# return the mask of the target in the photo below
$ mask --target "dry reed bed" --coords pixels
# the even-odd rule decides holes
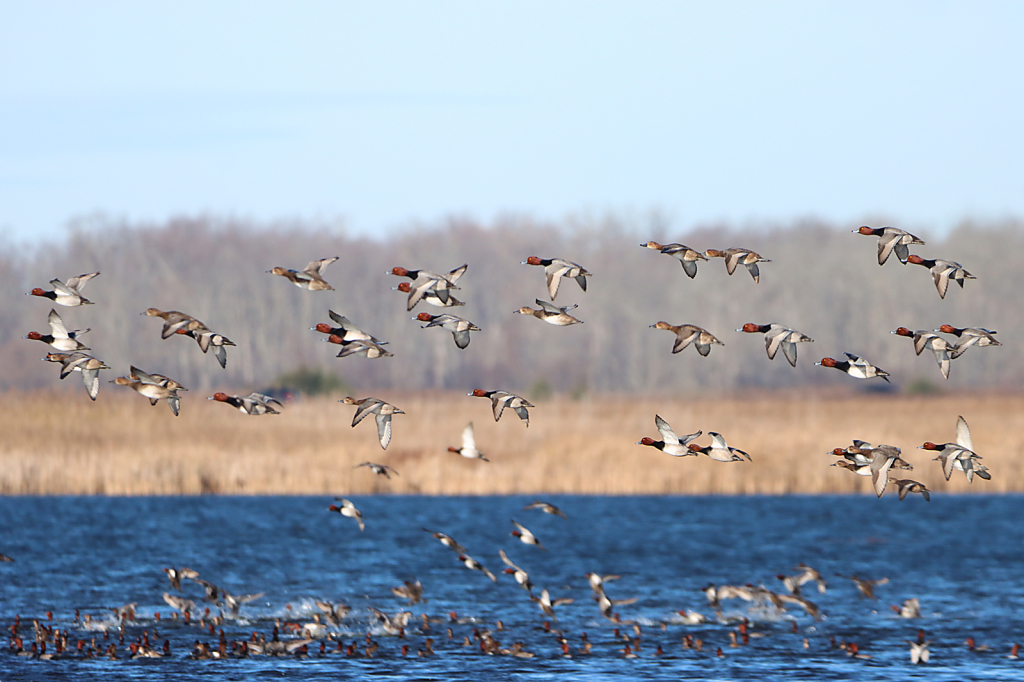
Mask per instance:
[[[8,393],[0,397],[3,439],[0,443],[0,494],[190,495],[195,494],[511,494],[515,493],[646,494],[702,494],[869,493],[869,480],[832,466],[827,451],[857,438],[899,446],[916,468],[906,476],[923,482],[936,493],[1024,491],[1024,397],[1000,395],[920,397],[812,397],[782,393],[750,398],[687,399],[608,396],[576,402],[558,399],[537,403],[528,429],[509,411],[495,424],[488,401],[453,394],[378,395],[408,412],[394,417],[394,436],[387,452],[380,449],[372,418],[350,429],[353,410],[332,400],[307,400],[288,405],[281,416],[252,417],[186,393],[178,419],[162,404],[152,408],[137,396],[106,390],[94,404],[79,393]],[[681,434],[698,430],[721,432],[733,446],[751,453],[753,463],[717,463],[705,457],[677,459],[634,443],[646,435],[658,437],[652,418],[659,412]],[[977,450],[994,477],[969,486],[959,472],[947,483],[937,463],[916,447],[927,440],[953,441],[956,417],[961,414],[969,421]],[[462,427],[473,420],[479,445],[491,462],[467,461],[445,449],[459,444]],[[401,473],[389,481],[355,465],[365,461],[388,463]]]

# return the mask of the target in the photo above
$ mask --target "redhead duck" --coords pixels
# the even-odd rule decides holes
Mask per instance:
[[[617,623],[622,622],[617,616],[619,614],[613,614],[613,610],[615,606],[635,604],[638,599],[636,597],[624,599],[610,599],[602,589],[598,594],[596,598],[599,610],[605,618],[612,620]]]
[[[163,600],[172,608],[182,613],[183,614],[192,612],[197,610],[196,604],[193,600],[179,597],[164,591],[163,596]]]
[[[724,438],[721,434],[714,432],[709,432],[712,442],[709,446],[701,447],[692,442],[688,447],[696,453],[702,453],[714,460],[723,462],[742,461],[745,457],[748,461],[752,461],[748,453],[738,449],[728,446]]]
[[[312,291],[323,290],[334,290],[334,288],[323,279],[322,274],[326,267],[336,261],[339,257],[333,257],[310,262],[304,270],[300,271],[278,267],[271,268],[268,273],[285,277],[298,287]]]
[[[426,291],[434,291],[433,295],[443,306],[448,304],[451,289],[459,289],[457,283],[468,268],[468,263],[443,275],[424,270],[411,270],[401,267],[396,267],[388,272],[392,275],[409,278],[413,280],[410,286],[409,295],[407,303],[407,310],[412,310],[418,302],[426,296]]]
[[[794,578],[798,587],[812,581],[816,583],[818,591],[823,594],[827,592],[827,583],[819,571],[800,561],[794,569],[801,572]]]
[[[588,289],[586,278],[592,274],[578,264],[560,258],[544,259],[531,255],[527,260],[521,263],[525,264],[544,267],[547,280],[547,286],[551,299],[555,300],[558,291],[561,277],[574,278],[578,283],[584,292]]]
[[[910,640],[906,640],[910,645],[910,659],[912,664],[928,663],[930,656],[929,646],[930,642],[928,641],[918,642]]]
[[[977,279],[973,275],[964,269],[959,263],[937,259],[925,259],[917,255],[909,255],[907,262],[909,263],[921,265],[930,269],[937,290],[941,298],[945,297],[950,278],[963,288],[965,279]]]
[[[918,598],[908,598],[899,606],[894,605],[891,607],[893,611],[897,613],[900,617],[908,619],[921,618],[920,602]]]
[[[425,303],[439,307],[453,307],[464,306],[465,302],[459,300],[452,295],[448,293],[448,289],[437,290],[429,288],[424,288],[419,297],[407,310],[411,310],[421,300]],[[403,282],[392,289],[411,295],[413,294],[412,285],[408,282]]]
[[[179,383],[162,374],[154,373],[146,373],[133,366],[130,369],[130,378],[141,381],[144,383],[149,383],[177,391],[189,391],[184,387]],[[155,405],[155,401],[150,403]]]
[[[343,337],[332,334],[323,341],[336,344],[343,346],[336,357],[345,357],[362,354],[370,359],[374,359],[382,357],[391,357],[393,354],[380,345],[371,341],[357,340],[346,341]]]
[[[863,579],[854,574],[848,577],[855,585],[860,593],[862,598],[876,600],[875,587],[887,584],[890,580],[886,577],[875,580],[867,579]],[[847,577],[837,573],[837,577]]]
[[[1020,644],[1016,643],[1011,647],[1011,650],[1007,657],[1012,660],[1018,660],[1019,656]]]
[[[506,406],[514,410],[527,427],[529,426],[529,415],[526,408],[536,407],[520,396],[504,391],[485,391],[481,389],[476,389],[468,395],[475,397],[482,397],[489,398],[492,403],[492,411],[495,421],[499,420]]]
[[[689,442],[702,435],[702,431],[687,435],[681,440],[675,433],[671,427],[660,415],[655,415],[655,424],[662,437],[661,441],[655,441],[649,437],[644,437],[637,444],[654,447],[674,457],[691,456],[699,454],[686,446]]]
[[[994,338],[996,331],[980,328],[957,328],[947,324],[943,324],[940,328],[932,331],[955,335],[962,340],[956,345],[951,355],[951,359],[955,359],[964,353],[967,349],[973,345],[980,347],[991,346],[1000,346],[1002,344]]]
[[[726,250],[709,249],[705,251],[705,256],[709,257],[720,257],[724,258],[727,271],[730,276],[734,273],[737,265],[742,265],[746,266],[755,283],[759,283],[759,269],[757,263],[766,263],[771,261],[762,257],[757,253],[747,249],[737,248],[731,248]]]
[[[838,361],[829,357],[823,358],[820,362],[814,363],[817,365],[838,369],[855,378],[863,379],[879,377],[889,382],[889,373],[873,365],[853,354],[848,353],[844,353],[848,359],[847,361]]]
[[[977,644],[973,637],[969,637],[964,643],[968,648],[971,651],[976,653],[987,652],[991,650],[991,646],[987,645],[981,645]]]
[[[68,331],[65,326],[60,315],[52,308],[48,317],[48,324],[50,328],[50,334],[44,335],[34,330],[23,338],[41,341],[60,351],[69,352],[91,350],[79,341],[77,337],[90,331],[91,329]]]
[[[784,355],[791,365],[795,368],[797,360],[797,350],[796,343],[803,342],[813,342],[814,340],[802,333],[777,324],[759,325],[752,323],[747,323],[736,331],[751,333],[761,333],[765,334],[766,353],[771,361],[781,347]]]
[[[888,473],[894,462],[900,458],[901,452],[900,448],[887,445],[879,445],[871,450],[872,456],[869,468],[872,478],[873,486],[877,496],[882,497],[888,482]]]
[[[258,416],[266,414],[276,415],[280,412],[272,406],[272,402],[279,407],[283,407],[282,403],[276,399],[266,395],[254,392],[245,397],[234,396],[219,392],[207,399],[213,400],[231,405],[243,413],[254,416]]]
[[[589,585],[595,594],[599,594],[604,591],[604,584],[621,578],[621,576],[610,574],[604,575],[594,572],[589,572],[584,575],[588,580]]]
[[[649,241],[640,245],[643,247],[656,250],[661,253],[666,254],[678,259],[686,275],[692,279],[697,275],[697,260],[707,261],[708,259],[704,254],[689,247],[678,243],[663,245],[655,241]]]
[[[199,327],[192,329],[181,328],[176,331],[176,334],[185,335],[195,339],[201,350],[205,353],[212,347],[214,351],[214,356],[218,361],[221,367],[226,369],[226,346],[237,346],[229,339],[205,327],[202,323],[198,323]]]
[[[663,321],[660,321],[649,327],[658,329],[671,331],[678,336],[673,347],[672,354],[678,353],[687,347],[692,343],[700,354],[706,357],[710,352],[712,344],[725,345],[706,329],[694,325],[686,324],[675,326]]]
[[[468,550],[450,536],[444,533],[432,531],[425,528],[421,529],[427,532],[431,533],[432,537],[436,538],[445,546],[460,554],[465,554]]]
[[[545,513],[558,516],[564,519],[567,519],[566,514],[555,505],[537,500],[523,507],[524,510],[537,509]]]
[[[131,388],[150,401],[151,405],[156,405],[159,400],[166,400],[173,414],[178,417],[180,399],[177,393],[177,389],[169,386],[172,381],[166,378],[157,379],[133,366],[131,370],[131,377],[118,377],[110,382]],[[178,382],[173,382],[176,386]]]
[[[328,511],[340,513],[343,516],[356,519],[360,530],[362,533],[365,529],[365,525],[362,514],[351,501],[345,498],[334,498],[341,502],[341,506],[332,504],[328,507]]]
[[[399,475],[398,472],[391,467],[387,465],[380,464],[367,461],[354,466],[353,468],[367,467],[375,474],[390,479],[390,473],[394,473],[395,475]]]
[[[956,427],[956,443],[936,444],[932,442],[926,442],[918,449],[922,449],[940,452],[935,459],[941,462],[944,475],[948,481],[955,467],[964,472],[968,480],[972,482],[975,472],[976,460],[982,458],[973,451],[973,444],[969,428],[964,418],[959,415]],[[981,471],[977,473],[987,480],[991,478],[983,466]]]
[[[60,376],[61,380],[65,379],[72,371],[78,371],[82,373],[83,382],[91,399],[95,401],[98,394],[99,384],[99,370],[110,369],[104,362],[86,354],[77,351],[69,353],[49,353],[43,360],[59,363],[63,366]]]
[[[457,283],[468,269],[468,264],[465,264],[444,275],[437,274],[426,270],[409,270],[402,267],[396,267],[389,271],[389,274],[402,277],[407,277],[414,281],[421,279],[430,279],[439,281],[442,285],[437,289],[458,289]]]
[[[909,493],[919,493],[926,501],[930,501],[930,490],[923,484],[919,482],[907,479],[897,479],[893,478],[892,481],[898,488],[899,498],[902,502]]]
[[[373,607],[367,607],[376,617],[385,633],[393,635],[400,635],[411,619],[413,614],[409,611],[402,611],[396,614],[392,617]],[[367,641],[369,642],[369,634],[367,634]]]
[[[683,624],[688,625],[698,625],[707,622],[707,618],[704,615],[694,611],[688,611],[684,609],[677,611],[679,618],[672,620],[677,620]]]
[[[573,603],[575,599],[567,598],[551,599],[548,590],[543,589],[540,597],[531,596],[531,599],[536,602],[545,615],[557,621],[554,610],[555,607]]]
[[[347,397],[339,401],[347,405],[357,406],[351,426],[354,427],[367,416],[371,413],[375,414],[379,439],[382,448],[386,450],[391,439],[392,431],[391,423],[393,414],[405,414],[402,410],[381,400],[371,397],[357,400],[351,397]]]
[[[165,568],[163,569],[171,583],[172,587],[178,591],[181,591],[181,579],[185,578],[190,579],[199,578],[199,573],[186,567],[182,567],[181,569],[177,569],[172,566],[171,568]]]
[[[364,341],[383,346],[388,344],[388,342],[380,340],[364,332],[358,328],[344,315],[340,315],[332,310],[328,310],[328,315],[339,327],[333,327],[324,323],[319,323],[314,327],[309,329],[320,332],[325,334],[339,336],[342,342],[359,341]]]
[[[490,461],[477,448],[475,442],[473,425],[471,421],[464,429],[462,433],[462,445],[460,448],[448,447],[447,451],[456,453],[468,459],[479,459],[483,461]]]
[[[419,313],[414,319],[428,323],[420,328],[426,328],[439,326],[453,333],[453,337],[456,345],[459,349],[465,349],[470,344],[470,331],[480,331],[479,327],[467,320],[450,314],[432,315],[428,313]]]
[[[391,588],[392,594],[400,598],[407,599],[410,606],[419,603],[423,600],[423,596],[424,590],[421,581],[417,580],[413,581],[405,580],[402,586]]]
[[[917,355],[921,355],[922,351],[927,349],[932,351],[944,378],[948,379],[950,367],[951,355],[955,350],[946,340],[934,333],[922,330],[912,331],[905,327],[901,327],[890,333],[902,336],[912,338]]]
[[[46,291],[40,288],[35,288],[28,294],[52,299],[56,304],[68,307],[73,307],[92,304],[90,300],[84,298],[80,292],[89,280],[100,274],[100,271],[77,276],[69,279],[66,284],[58,279],[51,280],[50,285],[54,287],[54,291]]]
[[[492,573],[477,560],[465,554],[460,554],[458,560],[464,564],[467,569],[479,571],[494,582],[498,582],[496,576]]]
[[[330,623],[336,627],[340,626],[341,622],[348,614],[351,610],[351,607],[343,603],[333,604],[324,601],[316,600],[315,604],[326,617]]]
[[[164,311],[152,307],[141,313],[148,316],[161,317],[164,321],[161,338],[165,340],[176,333],[180,330],[190,331],[197,329],[206,329],[205,325],[192,316],[179,311]]]
[[[518,538],[522,543],[536,546],[541,549],[546,550],[536,536],[524,526],[516,521],[512,520],[513,525],[518,529],[511,532],[511,535]]]
[[[539,308],[535,310],[527,306],[521,307],[513,313],[533,316],[550,324],[558,326],[566,326],[583,322],[568,313],[579,306],[575,305],[564,307],[558,307],[538,299],[534,299]]]
[[[508,568],[505,569],[505,573],[513,575],[517,583],[526,590],[532,594],[533,585],[529,577],[528,573],[513,563],[506,554],[503,549],[499,549],[499,555]]]
[[[908,259],[909,245],[925,245],[924,241],[906,231],[892,227],[872,228],[868,226],[863,226],[852,232],[864,235],[878,237],[878,262],[881,267],[886,261],[894,250],[901,263],[906,264]]]

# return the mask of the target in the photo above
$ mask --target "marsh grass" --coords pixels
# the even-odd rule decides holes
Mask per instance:
[[[351,429],[352,409],[327,398],[288,403],[280,416],[251,417],[195,394],[185,394],[178,419],[163,404],[152,407],[138,396],[108,388],[94,404],[79,393],[8,393],[1,395],[0,494],[45,494],[170,495],[221,494],[613,494],[773,494],[870,493],[870,480],[829,465],[836,459],[825,453],[856,438],[899,446],[916,470],[898,475],[923,482],[937,494],[945,492],[1004,492],[1024,490],[1024,397],[1015,395],[905,396],[819,395],[771,393],[750,397],[696,398],[613,396],[537,401],[528,429],[509,411],[495,424],[487,401],[449,393],[374,393],[408,412],[394,417],[394,436],[387,451],[380,449],[372,417]],[[643,436],[658,437],[653,420],[656,412],[668,420],[680,435],[697,430],[723,433],[730,445],[748,451],[754,462],[723,464],[701,457],[674,458],[635,443]],[[953,441],[956,419],[961,413],[970,424],[976,449],[992,472],[992,481],[969,484],[959,472],[947,483],[937,463],[916,447],[925,441]],[[477,444],[491,462],[469,461],[445,450],[460,445],[460,433],[469,420],[475,423]],[[366,460],[388,464],[400,472],[389,480],[355,466]]]

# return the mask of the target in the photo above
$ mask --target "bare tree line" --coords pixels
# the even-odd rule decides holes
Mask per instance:
[[[869,385],[812,364],[824,356],[861,355],[890,372],[895,386],[906,387],[922,379],[943,389],[990,387],[1017,389],[1024,377],[1024,359],[1018,338],[1024,333],[1017,255],[1024,246],[1024,231],[1016,221],[960,226],[943,238],[914,229],[927,243],[912,252],[959,262],[979,278],[939,299],[927,268],[890,261],[882,268],[875,262],[875,239],[849,233],[858,226],[800,222],[788,226],[742,229],[720,226],[673,232],[657,221],[611,217],[568,224],[541,223],[513,216],[485,225],[454,219],[373,241],[310,225],[271,225],[201,217],[156,224],[106,224],[97,228],[71,230],[64,240],[34,248],[0,244],[0,356],[2,389],[28,389],[58,385],[58,367],[40,361],[49,348],[21,337],[33,330],[45,332],[50,301],[23,295],[33,287],[95,270],[103,272],[84,292],[96,305],[58,309],[69,328],[93,328],[83,340],[112,368],[103,381],[128,371],[129,364],[171,376],[191,388],[261,389],[298,367],[320,368],[361,389],[503,389],[529,393],[543,385],[564,392],[665,392],[699,397],[701,391],[835,385],[865,387]],[[448,310],[481,326],[466,351],[456,350],[450,334],[411,320],[416,311],[442,312],[424,304],[408,313],[403,293],[392,290],[402,279],[386,274],[394,266],[444,271],[469,263],[456,295],[466,306]],[[998,329],[1002,348],[972,349],[954,363],[949,381],[943,380],[929,352],[917,357],[909,340],[889,334],[899,326],[931,330],[945,323]],[[586,323],[560,329],[512,312],[547,296],[542,268],[520,265],[529,255],[575,260],[593,273],[586,294],[572,280],[563,281],[556,304],[580,304],[574,314]],[[741,268],[729,278],[720,259],[699,263],[697,279],[688,279],[676,261],[638,245],[649,239],[686,244],[696,249],[746,247],[773,261],[762,265],[759,285]],[[139,315],[148,307],[185,311],[235,342],[225,371],[186,336],[160,340],[161,320]],[[326,321],[328,308],[345,315],[364,330],[390,343],[391,359],[335,358],[338,348],[308,328]],[[800,344],[798,368],[767,359],[762,336],[733,331],[747,322],[784,324],[812,336],[814,344]],[[649,327],[660,320],[703,326],[725,342],[704,359],[691,349],[672,356],[673,335]],[[302,269],[310,260],[340,256],[323,274],[337,291],[308,292],[265,272],[274,266]]]

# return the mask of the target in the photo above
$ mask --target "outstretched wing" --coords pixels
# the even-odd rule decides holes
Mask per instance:
[[[546,302],[540,299],[535,299],[537,305],[546,313],[550,314],[557,315],[564,311],[560,308],[559,308],[548,302]]]
[[[690,345],[695,340],[699,334],[699,330],[688,325],[685,325],[681,331],[682,333],[678,334],[672,350],[673,354],[680,352]]]
[[[462,448],[468,450],[476,450],[473,426],[471,421],[464,429],[462,433]]]
[[[74,277],[68,279],[66,286],[71,289],[79,291],[83,288],[88,281],[101,273],[99,272],[95,272],[93,273],[85,274]]]
[[[678,437],[668,423],[657,414],[654,419],[659,432],[662,436],[663,440],[666,444],[679,444],[680,442]]]
[[[455,285],[467,270],[469,264],[465,264],[451,271],[447,274],[446,278],[450,284]]]
[[[48,323],[51,331],[51,335],[59,339],[65,339],[69,338],[67,330],[60,316],[55,309],[52,308],[48,316]]]
[[[960,416],[957,423],[956,430],[956,441],[958,445],[972,452],[974,451],[972,440],[969,428],[964,418]]]
[[[377,413],[376,418],[376,422],[380,443],[383,449],[386,449],[391,439],[392,431],[391,423],[392,419],[390,414]]]
[[[329,265],[338,260],[338,257],[333,257],[310,262],[304,270],[304,272],[312,275],[314,274],[318,276],[322,275],[324,269]]]

